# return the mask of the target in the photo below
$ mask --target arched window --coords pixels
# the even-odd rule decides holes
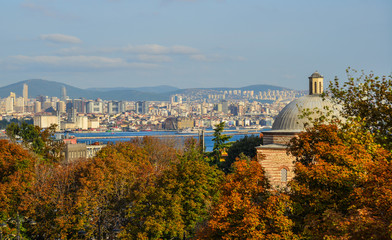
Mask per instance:
[[[317,91],[317,82],[314,82],[314,89],[313,93],[315,94],[319,93]]]
[[[321,95],[322,91],[322,85],[320,81],[319,83],[319,92]]]
[[[281,170],[281,182],[287,182],[287,169],[283,168]]]

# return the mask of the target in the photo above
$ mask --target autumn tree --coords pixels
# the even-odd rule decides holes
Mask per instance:
[[[164,170],[169,166],[171,162],[176,161],[177,157],[177,142],[173,139],[160,139],[156,137],[151,137],[147,136],[142,138],[136,138],[132,140],[132,143],[142,148],[147,154],[149,162],[153,165],[154,171],[158,174]]]
[[[28,211],[28,215],[35,220],[37,224],[28,228],[30,236],[34,236],[34,239],[78,239],[78,231],[84,227],[82,212],[82,207],[77,204],[78,194],[82,186],[81,181],[82,173],[85,172],[85,162],[80,161],[65,165],[42,162],[36,167],[36,178],[35,183],[30,194],[25,196],[30,203],[30,207]]]
[[[131,239],[171,239],[184,236],[189,237],[193,235],[195,230],[203,220],[207,217],[210,207],[217,196],[218,184],[220,183],[221,173],[215,166],[210,166],[204,159],[198,148],[198,144],[192,139],[187,143],[184,151],[178,158],[177,162],[171,162],[170,166],[163,171],[161,175],[157,175],[155,180],[148,185],[144,191],[140,191],[138,197],[131,205],[129,209],[128,220],[129,222],[122,236]]]
[[[370,189],[378,187],[368,180],[377,175],[372,173],[381,170],[369,167],[379,162],[387,163],[390,158],[390,154],[378,145],[370,132],[364,130],[362,123],[348,122],[342,125],[335,123],[328,124],[318,123],[299,134],[298,138],[294,138],[290,141],[289,148],[290,153],[296,157],[295,176],[290,185],[290,195],[294,205],[293,219],[295,223],[295,232],[301,235],[305,239],[379,239],[378,236],[387,236],[377,230],[377,226],[386,226],[385,222],[388,218],[378,215],[377,204],[371,204],[380,193],[374,192],[372,200],[364,199],[365,193],[370,194]],[[382,218],[383,225],[372,225],[378,222],[380,217]],[[383,206],[392,202],[386,202]]]
[[[198,239],[295,239],[295,235],[292,234],[291,228],[293,223],[287,216],[290,210],[290,203],[287,195],[268,190],[269,187],[261,166],[257,161],[241,160],[237,160],[233,165],[234,172],[228,175],[221,187],[221,195],[219,199],[213,206],[210,217],[205,226],[198,232]]]
[[[328,94],[334,101],[342,106],[342,115],[347,118],[357,118],[364,123],[362,127],[365,131],[370,130],[374,135],[375,140],[385,148],[392,150],[392,121],[388,120],[392,117],[392,75],[379,77],[372,74],[374,73],[366,74],[362,71],[358,77],[357,75],[358,71],[348,68],[347,71],[348,80],[341,84],[337,78],[332,82],[330,82]]]
[[[154,174],[154,168],[149,159],[149,152],[134,143],[127,142],[107,146],[98,153],[96,157],[87,163],[86,169],[81,180],[82,187],[78,194],[77,203],[83,216],[84,228],[79,230],[86,231],[86,237],[95,237],[99,239],[105,239],[110,236],[116,230],[124,227],[127,221],[126,214],[130,206],[139,193],[151,179]]]
[[[29,203],[25,198],[26,195],[30,194],[35,176],[35,167],[36,159],[20,146],[9,142],[5,140],[0,140],[0,222],[7,222],[7,220],[14,219],[20,216],[26,216],[26,213],[29,207]],[[12,225],[8,220],[8,226],[3,230],[7,232],[13,230],[17,227],[15,223]]]

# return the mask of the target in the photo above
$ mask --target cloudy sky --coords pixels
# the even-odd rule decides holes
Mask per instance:
[[[392,71],[392,0],[188,0],[2,0],[0,4],[0,87],[23,80],[37,78],[62,82],[81,88],[96,87],[132,87],[170,85],[181,88],[196,87],[237,87],[256,84],[269,84],[298,89],[306,89],[308,76],[317,69],[328,81],[336,75],[345,79],[345,69],[349,66],[359,70],[372,71],[379,75],[389,75]]]

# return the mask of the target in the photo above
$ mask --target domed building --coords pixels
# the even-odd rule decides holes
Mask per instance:
[[[303,111],[311,111],[316,109],[323,113],[329,110],[335,109],[334,105],[328,99],[324,99],[320,96],[323,92],[323,77],[317,71],[309,77],[309,95],[296,99],[283,108],[274,121],[271,131],[263,132],[263,145],[257,147],[257,159],[264,169],[265,173],[273,187],[286,186],[287,182],[291,180],[294,176],[293,170],[295,157],[287,154],[287,146],[291,138],[295,137],[300,132],[305,130],[305,123],[309,120],[306,118],[299,118]],[[311,117],[317,117],[317,113],[313,113]]]

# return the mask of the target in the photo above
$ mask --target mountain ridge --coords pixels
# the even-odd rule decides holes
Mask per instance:
[[[237,90],[248,91],[252,90],[255,91],[280,90],[290,90],[290,89],[282,87],[264,84],[233,88],[226,88],[222,87],[218,88],[193,88],[181,89],[168,85],[164,85],[149,87],[128,88],[124,87],[110,88],[93,88],[83,89],[72,86],[71,85],[59,82],[40,79],[28,79],[30,80],[25,80],[5,86],[0,87],[0,97],[4,98],[9,96],[10,92],[15,92],[16,96],[22,96],[23,88],[23,84],[27,83],[30,98],[39,96],[40,95],[54,97],[61,97],[61,88],[66,86],[67,94],[71,99],[81,98],[90,99],[117,100],[140,101],[169,101],[171,95],[199,91],[222,91]]]

